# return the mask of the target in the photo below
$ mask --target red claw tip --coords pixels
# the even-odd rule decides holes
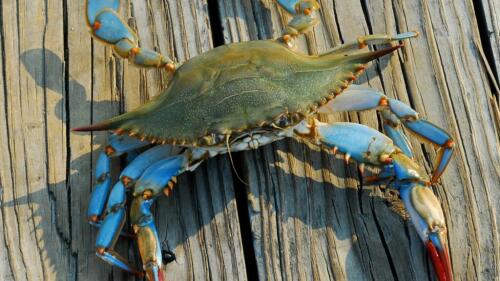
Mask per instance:
[[[434,244],[429,240],[426,244],[428,252],[430,256],[436,272],[439,281],[451,281],[453,280],[449,258],[446,246],[444,250],[438,250]]]

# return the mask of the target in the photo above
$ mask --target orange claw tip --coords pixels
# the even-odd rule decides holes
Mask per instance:
[[[367,47],[367,45],[364,40],[358,40],[358,47],[359,49],[363,49]]]
[[[169,187],[167,187],[163,189],[163,192],[166,197],[170,197],[168,196],[172,195],[172,189]]]
[[[125,133],[125,130],[121,129],[118,129],[113,132],[117,135],[121,135]]]

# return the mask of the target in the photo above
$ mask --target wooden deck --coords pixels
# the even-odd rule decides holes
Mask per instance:
[[[0,280],[131,280],[135,279],[99,260],[94,253],[95,229],[86,224],[86,207],[93,185],[93,172],[96,156],[106,139],[105,133],[73,134],[69,129],[104,119],[136,107],[161,91],[165,84],[165,72],[139,69],[113,56],[110,49],[91,39],[85,25],[83,0],[5,0],[0,2],[0,203]],[[254,151],[234,154],[236,170],[250,186],[238,182],[227,156],[210,159],[194,173],[182,175],[172,197],[158,200],[156,219],[163,245],[176,253],[177,261],[166,265],[167,280],[434,280],[432,267],[412,224],[393,210],[399,205],[376,186],[361,186],[355,164],[346,166],[339,156],[324,153],[292,140],[284,140]],[[500,0],[411,1],[390,0],[321,0],[321,24],[297,43],[304,52],[318,53],[363,34],[417,30],[421,36],[408,42],[403,50],[374,64],[359,83],[366,84],[410,104],[426,118],[449,131],[457,143],[454,157],[435,191],[443,205],[448,226],[452,264],[456,280],[500,280],[499,220],[500,216],[500,136],[499,90],[494,86],[500,74]],[[142,46],[154,47],[182,62],[223,43],[278,37],[288,18],[271,0],[133,0],[124,2],[122,12],[139,34]],[[322,116],[326,119],[359,122],[379,129],[379,120],[374,112]],[[436,149],[413,139],[418,159],[430,171],[436,155]],[[117,250],[133,259],[134,245],[126,240],[118,242]]]

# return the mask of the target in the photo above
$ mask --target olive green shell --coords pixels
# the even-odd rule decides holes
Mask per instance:
[[[275,122],[277,118],[287,118],[292,124],[314,112],[318,104],[324,103],[345,88],[361,72],[364,64],[395,49],[391,48],[376,52],[366,52],[354,54],[334,53],[317,56],[311,56],[294,52],[278,41],[254,41],[224,45],[216,48],[189,60],[176,70],[167,89],[149,102],[135,110],[87,128],[91,130],[118,130],[157,141],[196,144],[200,145],[203,139],[207,140],[208,136],[232,134]],[[218,142],[208,140],[203,145],[214,145]]]

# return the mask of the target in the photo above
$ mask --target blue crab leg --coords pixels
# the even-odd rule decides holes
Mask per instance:
[[[120,181],[115,184],[109,196],[103,222],[98,224],[100,228],[96,242],[97,253],[102,259],[127,271],[137,273],[128,263],[115,252],[112,249],[125,222],[126,189],[132,187],[136,181],[148,167],[164,158],[168,157],[170,152],[170,146],[165,145],[156,146],[147,150],[138,156],[124,169],[120,175]]]
[[[354,123],[340,122],[329,124],[314,120],[313,125],[303,121],[293,128],[293,132],[295,137],[303,138],[314,143],[325,146],[333,150],[334,153],[339,152],[344,153],[346,162],[350,159],[354,159],[359,163],[380,166],[388,164],[390,160],[389,156],[398,149],[393,144],[392,140],[383,134],[375,130],[364,125]]]
[[[177,66],[174,63],[169,57],[152,50],[139,47],[137,36],[118,13],[119,4],[119,0],[87,0],[86,5],[86,17],[87,23],[90,28],[93,36],[106,44],[112,45],[115,52],[120,56],[124,58],[129,58],[134,64],[145,67],[164,67],[169,71],[173,72]]]
[[[133,196],[137,196],[141,194],[148,194],[151,196],[158,194],[166,187],[171,180],[185,169],[188,165],[188,158],[184,155],[178,155],[159,161],[155,163],[145,170],[142,176],[138,179],[135,187],[133,191]]]
[[[110,160],[109,156],[105,152],[101,152],[97,161],[96,170],[95,169],[96,177],[96,184],[90,198],[87,215],[91,224],[98,224],[99,218],[103,212],[105,207],[105,203],[111,186],[110,169]]]
[[[126,271],[139,275],[142,273],[138,270],[119,254],[113,250],[113,248],[125,223],[126,218],[125,213],[126,193],[125,188],[121,182],[118,182],[113,188],[108,201],[108,209],[105,217],[100,227],[96,240],[96,255],[105,261]]]
[[[125,153],[145,146],[149,144],[148,142],[142,142],[136,139],[125,136],[120,136],[112,134],[109,138],[109,143],[99,155],[96,166],[96,181],[97,183],[90,199],[87,213],[90,223],[94,225],[99,225],[99,221],[104,209],[106,200],[108,196],[111,187],[110,170],[110,158],[119,156]]]
[[[133,193],[134,198],[131,204],[130,218],[139,247],[148,280],[162,280],[160,266],[162,262],[160,245],[152,217],[150,207],[154,199],[162,192],[169,196],[176,180],[175,176],[189,168],[190,160],[198,161],[190,151],[180,155],[168,157],[170,150],[168,145],[152,147],[138,156],[124,169],[120,176],[120,181],[116,183],[109,196],[104,220],[101,225],[96,241],[97,255],[110,264],[132,273],[141,275],[143,271],[138,271],[117,253],[112,250],[125,222],[126,189],[134,186]]]
[[[430,182],[432,183],[436,182],[443,172],[450,160],[453,152],[454,143],[451,137],[443,130],[430,122],[420,119],[417,112],[407,105],[397,100],[387,97],[383,94],[373,89],[358,86],[354,86],[351,90],[346,90],[343,94],[338,96],[318,112],[325,113],[329,111],[337,112],[350,111],[359,111],[373,109],[381,109],[386,112],[383,113],[384,121],[384,128],[387,133],[401,150],[410,157],[413,156],[409,142],[403,134],[397,129],[400,123],[418,136],[431,143],[439,147],[438,156],[435,169]]]

